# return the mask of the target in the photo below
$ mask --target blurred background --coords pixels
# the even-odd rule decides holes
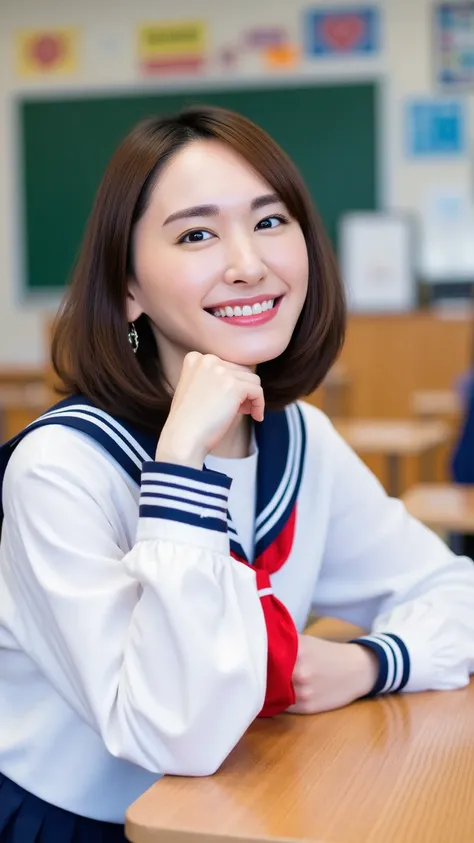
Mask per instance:
[[[119,140],[137,120],[150,114],[173,110],[187,102],[211,101],[243,112],[266,128],[296,161],[318,206],[338,254],[350,304],[348,335],[343,355],[320,390],[308,400],[323,408],[392,494],[399,495],[420,482],[444,484],[451,480],[450,455],[460,428],[469,391],[474,339],[470,301],[474,272],[474,3],[421,0],[382,0],[365,4],[276,0],[214,0],[136,1],[114,0],[0,0],[0,411],[2,440],[13,435],[54,400],[48,354],[51,322],[73,264],[100,175]]]

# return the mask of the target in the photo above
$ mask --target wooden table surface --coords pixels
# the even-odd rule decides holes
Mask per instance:
[[[431,528],[438,531],[449,531],[474,534],[474,486],[468,486],[452,484],[436,484],[420,484],[407,491],[402,497],[404,503],[409,512],[416,518]]]
[[[373,419],[356,419],[352,420],[339,420],[334,422],[336,428],[341,435],[353,449],[361,453],[380,453],[397,456],[410,455],[418,455],[444,444],[449,441],[451,434],[450,426],[442,421],[397,420]]]
[[[449,416],[456,416],[460,414],[462,408],[460,399],[457,393],[453,390],[418,390],[412,394],[412,409],[415,414],[422,418],[427,418]]]
[[[474,837],[474,684],[460,691],[397,695],[357,703],[347,709],[310,717],[287,715],[255,722],[216,775],[205,779],[164,778],[129,808],[127,819],[127,835],[133,843],[235,843],[262,841],[332,843],[472,843]]]

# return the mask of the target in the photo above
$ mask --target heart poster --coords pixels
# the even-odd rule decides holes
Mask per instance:
[[[307,10],[304,17],[304,40],[307,55],[336,57],[341,56],[357,56],[372,55],[380,50],[380,28],[379,11],[377,7],[353,7],[349,6],[324,10],[320,8]]]

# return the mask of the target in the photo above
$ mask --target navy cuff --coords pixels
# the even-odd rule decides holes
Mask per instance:
[[[408,649],[402,640],[396,635],[389,633],[381,633],[361,637],[350,642],[369,648],[377,657],[379,664],[378,676],[374,687],[368,696],[372,697],[384,693],[391,693],[402,690],[408,682],[410,674],[410,659]]]
[[[140,518],[160,518],[220,532],[227,532],[228,520],[228,495],[232,480],[225,475],[214,471],[196,469],[164,462],[145,462],[142,468],[139,512]]]

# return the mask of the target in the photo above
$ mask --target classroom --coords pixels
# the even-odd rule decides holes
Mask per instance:
[[[0,11],[0,519],[0,719],[12,737],[0,737],[0,843],[84,843],[89,840],[167,843],[171,840],[369,843],[472,843],[474,839],[474,619],[474,2],[470,0],[259,0],[174,0],[116,0],[2,0]]]

